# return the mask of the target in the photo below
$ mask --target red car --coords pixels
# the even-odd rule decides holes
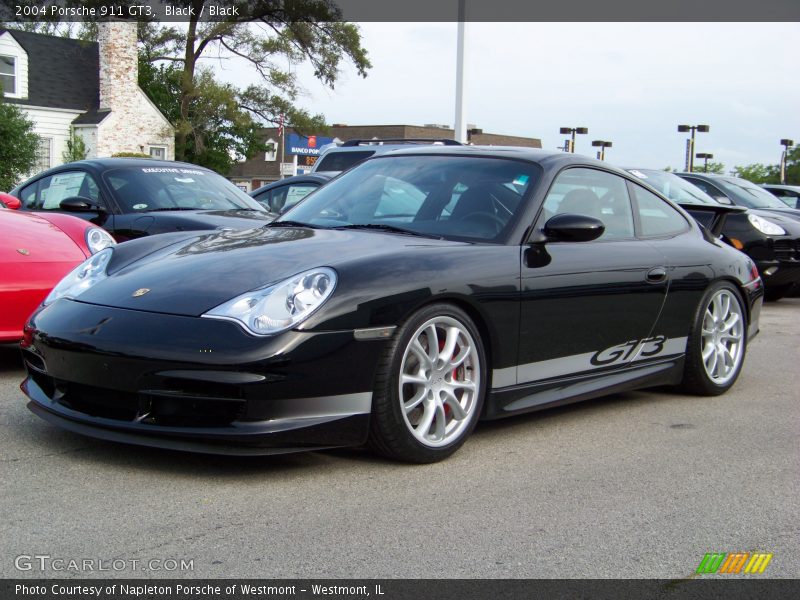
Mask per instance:
[[[107,232],[82,219],[64,214],[23,213],[0,208],[0,308],[0,343],[14,342],[22,338],[23,327],[26,320],[58,282],[75,267],[94,253],[116,242]]]

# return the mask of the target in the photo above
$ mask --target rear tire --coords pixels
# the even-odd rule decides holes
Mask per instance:
[[[731,284],[726,282],[718,282],[709,287],[698,306],[690,334],[688,338],[683,379],[680,385],[684,391],[697,395],[716,396],[725,392],[736,382],[742,367],[746,351],[747,326],[744,305],[738,290]]]
[[[443,460],[455,452],[473,431],[481,412],[486,384],[486,358],[479,332],[471,319],[463,310],[448,304],[436,304],[425,307],[410,317],[397,331],[379,364],[375,384],[368,446],[385,456],[412,463],[429,463]]]

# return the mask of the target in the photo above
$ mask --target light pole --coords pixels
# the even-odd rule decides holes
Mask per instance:
[[[595,140],[591,143],[593,147],[599,147],[602,149],[597,152],[597,158],[600,160],[604,160],[605,154],[605,149],[611,147],[612,147],[612,142],[603,140]]]
[[[780,167],[780,180],[781,184],[786,184],[786,162],[789,148],[794,145],[794,141],[790,139],[781,139],[780,143],[784,148],[781,158]]]
[[[711,126],[707,125],[678,125],[677,132],[687,132],[691,131],[691,137],[687,139],[686,160],[685,170],[692,173],[694,165],[695,136],[695,132],[709,132]]]
[[[708,173],[707,172],[708,161],[714,157],[712,153],[696,153],[696,158],[705,160],[704,161],[704,173]]]
[[[569,152],[574,153],[575,151],[575,138],[576,134],[588,134],[588,127],[577,127],[573,128],[567,127],[561,127],[559,131],[562,134],[571,134],[570,148]]]
[[[466,0],[459,0],[458,9],[457,46],[456,87],[455,121],[454,128],[454,139],[464,144],[468,143],[468,139],[465,107],[464,101],[466,46],[465,48],[466,27]]]

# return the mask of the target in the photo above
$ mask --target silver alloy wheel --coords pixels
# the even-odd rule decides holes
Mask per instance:
[[[705,371],[712,382],[718,385],[725,385],[734,377],[742,360],[744,347],[744,320],[741,307],[733,292],[727,289],[720,289],[711,298],[704,314],[702,326],[702,360]]]
[[[447,445],[459,437],[468,427],[476,407],[480,388],[481,365],[475,341],[465,326],[456,319],[446,316],[437,316],[422,324],[415,332],[407,346],[402,360],[399,379],[399,397],[404,421],[416,440],[428,447],[439,447]]]

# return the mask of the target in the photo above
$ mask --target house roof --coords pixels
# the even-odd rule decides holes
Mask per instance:
[[[0,28],[0,34],[8,32],[26,52],[28,56],[28,99],[5,98],[6,102],[26,105],[87,111],[96,110],[99,106],[99,56],[97,43],[8,29]]]

